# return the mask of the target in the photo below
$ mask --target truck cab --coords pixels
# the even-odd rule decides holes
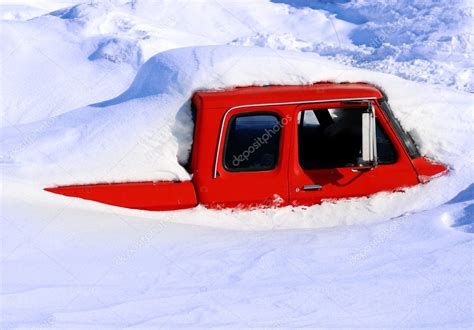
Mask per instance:
[[[367,196],[383,191],[396,191],[425,182],[447,171],[446,167],[421,156],[413,140],[403,129],[392,112],[385,95],[377,88],[365,83],[319,83],[314,85],[245,87],[219,91],[199,91],[192,96],[192,109],[194,121],[194,138],[190,159],[186,167],[192,175],[192,182],[148,182],[103,184],[46,188],[51,192],[88,199],[119,206],[150,210],[169,210],[193,207],[200,204],[210,208],[244,208],[313,205],[322,201]]]

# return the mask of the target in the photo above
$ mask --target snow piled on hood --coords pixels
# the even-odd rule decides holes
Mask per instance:
[[[446,194],[439,194],[436,198],[444,201],[473,182],[474,153],[471,144],[474,129],[473,110],[473,95],[464,92],[448,90],[405,80],[394,76],[345,66],[323,59],[316,55],[249,47],[225,46],[209,46],[184,48],[163,52],[153,57],[143,65],[129,89],[116,98],[75,110],[43,121],[6,128],[1,131],[3,169],[12,176],[37,183],[43,186],[108,182],[176,180],[190,180],[190,175],[180,164],[186,162],[192,142],[193,127],[190,112],[190,99],[194,91],[205,89],[219,89],[240,86],[278,84],[300,85],[323,81],[344,82],[367,82],[378,86],[384,90],[395,113],[406,129],[412,132],[425,155],[449,165],[452,169],[451,180],[439,179],[434,181],[443,183]]]

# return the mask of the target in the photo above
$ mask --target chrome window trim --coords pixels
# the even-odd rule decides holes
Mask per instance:
[[[227,117],[231,111],[244,108],[253,107],[277,106],[284,105],[314,104],[323,103],[333,102],[356,101],[367,101],[376,100],[376,97],[362,97],[360,98],[344,98],[334,99],[318,100],[296,101],[288,102],[266,103],[262,103],[242,105],[232,107],[228,109],[222,118],[220,128],[217,149],[215,155],[215,160],[213,172],[213,179],[217,179],[217,169],[218,165],[219,153],[221,149],[222,140],[222,136],[225,122]]]

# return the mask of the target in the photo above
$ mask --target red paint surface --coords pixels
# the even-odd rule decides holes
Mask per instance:
[[[418,177],[421,183],[425,183],[430,181],[434,178],[440,175],[444,174],[448,172],[448,168],[446,166],[442,165],[423,157],[418,158],[413,160],[413,164],[418,174]]]
[[[123,183],[82,185],[58,187],[44,189],[57,194],[91,200],[112,205],[135,209],[139,209],[157,211],[183,209],[197,206],[197,201],[192,182],[138,182],[136,183]]]

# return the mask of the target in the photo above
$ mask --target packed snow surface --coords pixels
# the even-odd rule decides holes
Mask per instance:
[[[472,281],[473,243],[472,234],[450,228],[458,220],[472,222],[472,188],[452,202],[435,209],[382,222],[314,230],[282,230],[277,223],[287,219],[327,223],[344,217],[341,212],[349,218],[356,214],[367,213],[363,202],[343,210],[335,208],[329,214],[317,208],[296,214],[286,209],[279,214],[247,213],[237,214],[206,211],[157,213],[122,210],[81,200],[54,196],[14,183],[7,183],[7,189],[16,191],[5,198],[2,222],[2,328],[28,327],[41,328],[78,328],[130,327],[134,328],[211,327],[247,328],[342,327],[388,327],[392,328],[425,327],[470,327],[472,323]],[[256,231],[253,223],[258,220],[267,222],[267,230]],[[240,224],[239,231],[222,228],[231,220]],[[198,225],[212,223],[221,223],[219,229]],[[373,206],[371,212],[379,212],[384,205]]]
[[[256,327],[269,328],[316,327],[466,327],[474,327],[473,258],[474,181],[472,140],[474,127],[472,75],[472,5],[465,1],[325,1],[287,0],[218,1],[68,0],[53,1],[0,0],[1,93],[0,98],[1,242],[0,328],[85,328]],[[171,179],[190,180],[190,175],[179,165],[187,159],[191,142],[190,98],[195,90],[271,84],[307,84],[326,80],[368,82],[384,90],[395,113],[420,146],[422,153],[451,167],[449,174],[403,192],[382,193],[366,198],[329,202],[311,207],[241,211],[237,210],[211,211],[202,207],[174,212],[151,212],[123,209],[84,200],[49,194],[42,187],[59,184]]]

